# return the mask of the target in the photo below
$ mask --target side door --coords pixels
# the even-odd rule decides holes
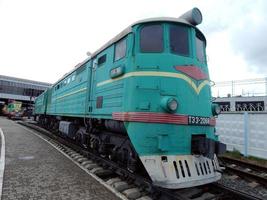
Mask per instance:
[[[91,77],[90,84],[91,82],[90,88],[89,101],[89,105],[88,109],[89,113],[92,117],[96,115],[101,114],[101,111],[100,111],[103,106],[103,96],[98,95],[98,83],[99,83],[108,79],[108,62],[107,60],[109,55],[108,54],[107,50],[105,50],[92,59],[91,68]]]
[[[87,91],[87,97],[86,101],[87,103],[85,112],[89,117],[92,114],[94,102],[94,93],[96,81],[95,76],[97,65],[97,60],[96,58],[92,58],[90,62],[88,64],[88,76],[89,76],[88,80]]]
[[[91,115],[97,116],[103,118],[110,118],[113,112],[117,112],[121,110],[123,105],[124,81],[122,77],[126,72],[127,58],[127,46],[128,41],[126,36],[100,53],[93,59],[92,70],[92,82],[90,98],[91,102]]]

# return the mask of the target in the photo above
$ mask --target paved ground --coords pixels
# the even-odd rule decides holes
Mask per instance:
[[[95,199],[103,200],[108,199],[108,200],[119,199],[114,194],[109,191],[76,165],[63,155],[57,151],[51,146],[39,138],[13,122],[0,117],[0,127],[4,131],[6,146],[5,167],[3,188],[2,199],[39,200],[45,199],[54,200],[66,199],[70,200]]]

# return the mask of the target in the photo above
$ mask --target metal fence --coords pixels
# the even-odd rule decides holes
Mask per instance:
[[[247,111],[252,112],[262,112],[267,111],[267,96],[255,96],[251,97],[227,97],[217,98],[213,100],[213,102],[219,104],[222,111],[223,112],[243,112]]]
[[[216,131],[219,136],[220,140],[227,145],[227,150],[231,151],[235,149],[239,151],[246,156],[249,155],[267,159],[267,112],[260,112],[262,113],[256,112],[233,112],[231,113],[224,113],[218,116],[216,127]]]
[[[265,78],[248,79],[240,80],[236,80],[220,82],[215,82],[212,88],[212,93],[214,97],[221,97],[240,96],[266,96],[267,94],[267,77]]]

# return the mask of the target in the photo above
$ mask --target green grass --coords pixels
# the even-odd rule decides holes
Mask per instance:
[[[244,157],[238,150],[234,149],[233,151],[228,151],[224,154],[222,155],[225,156],[231,157],[242,160],[256,164],[265,166],[266,168],[267,166],[267,160],[262,158],[260,158],[253,156]]]

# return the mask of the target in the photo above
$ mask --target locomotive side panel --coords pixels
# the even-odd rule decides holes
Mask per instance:
[[[52,91],[53,87],[52,87],[47,90],[47,95],[46,110],[46,114],[50,115],[48,114],[53,113],[55,112],[55,106],[51,103],[52,101]]]
[[[50,108],[47,114],[49,115],[53,115],[79,117],[84,117],[86,113],[86,109],[87,103],[86,105],[88,94],[87,96],[88,90],[88,83],[91,77],[90,70],[89,65],[90,67],[90,62],[84,64],[65,77],[60,81],[52,87],[51,92],[52,92],[49,106]]]
[[[113,112],[119,112],[125,109],[125,97],[128,92],[127,87],[124,80],[120,78],[129,71],[130,65],[129,58],[130,60],[132,45],[132,35],[126,35],[126,36],[100,53],[93,59],[95,63],[93,67],[92,78],[91,110],[90,117],[94,118],[111,119]]]
[[[35,99],[35,107],[34,111],[35,115],[42,115],[46,113],[46,109],[47,97],[47,90],[46,90]]]

